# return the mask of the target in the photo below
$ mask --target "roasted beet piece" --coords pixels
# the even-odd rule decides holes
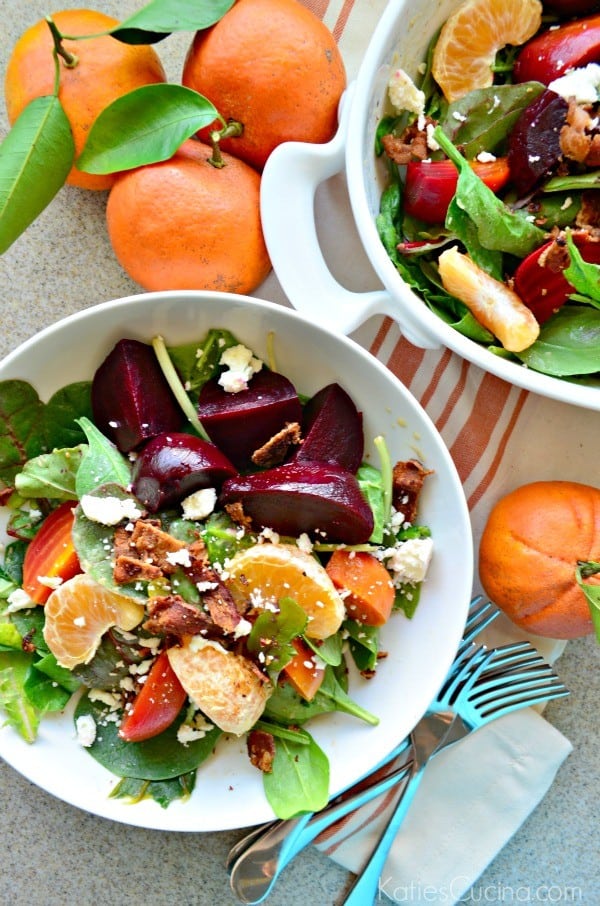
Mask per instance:
[[[205,384],[200,393],[198,405],[198,416],[211,439],[239,469],[250,468],[252,454],[289,423],[300,422],[302,415],[301,405],[293,384],[281,374],[264,369],[252,376],[247,389],[235,393],[225,391],[215,379]]]
[[[514,289],[523,302],[530,308],[540,325],[544,323],[562,306],[575,291],[564,276],[562,271],[570,265],[570,256],[563,238],[561,241],[551,240],[532,252],[522,260],[514,274]],[[573,233],[573,240],[585,262],[600,265],[600,241],[591,238],[587,232]]]
[[[94,420],[99,429],[114,442],[121,452],[128,452],[135,449],[144,441],[166,431],[179,429],[183,421],[181,411],[161,370],[152,347],[134,339],[121,339],[114,347],[96,371],[92,384],[92,404]]]
[[[568,102],[551,90],[547,89],[525,108],[510,133],[508,159],[512,182],[520,198],[526,195],[552,170],[561,157],[560,138],[560,130],[565,123],[568,109]]]
[[[361,414],[348,394],[339,384],[333,383],[323,388],[309,400],[304,409],[302,428],[303,441],[294,457],[297,462],[313,461],[330,462],[336,463],[354,473],[362,461],[364,449],[364,440]]]
[[[196,490],[213,487],[218,490],[225,479],[236,474],[236,469],[215,445],[193,435],[175,432],[160,434],[148,442],[138,456],[133,467],[132,486],[135,496],[152,513],[173,505]]]
[[[354,475],[337,464],[312,462],[294,462],[285,464],[266,471],[228,479],[223,485],[219,503],[226,507],[236,521],[249,520],[256,531],[268,527],[283,535],[296,536],[305,533],[315,539],[351,544],[365,543],[370,538],[373,528],[373,516]]]

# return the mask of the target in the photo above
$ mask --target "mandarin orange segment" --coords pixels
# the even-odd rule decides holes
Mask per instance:
[[[305,635],[317,639],[323,639],[337,632],[345,616],[345,608],[341,597],[323,566],[310,554],[292,544],[257,544],[236,554],[227,566],[228,584],[236,600],[251,600],[258,605],[278,602],[283,597],[290,597],[306,612],[308,619]]]
[[[541,25],[542,3],[537,0],[466,0],[446,21],[441,30],[433,55],[432,73],[450,103],[462,97],[470,91],[491,86],[493,82],[492,66],[497,52],[507,45],[522,45],[535,34]]]
[[[44,607],[45,615],[44,639],[60,665],[69,669],[89,662],[93,657],[105,632],[114,625],[129,632],[143,620],[145,610],[143,605],[126,596],[114,592],[100,585],[86,574],[81,573],[66,581],[51,593]]]

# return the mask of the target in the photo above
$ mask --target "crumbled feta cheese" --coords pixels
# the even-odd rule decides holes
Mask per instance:
[[[83,495],[80,501],[83,513],[89,520],[107,526],[115,525],[125,519],[134,520],[142,517],[142,512],[133,499],[129,498],[122,499],[114,496],[98,497],[91,495]]]
[[[249,635],[251,631],[252,627],[252,623],[247,620],[242,618],[238,623],[235,628],[233,632],[234,639],[236,639]]]
[[[267,541],[278,545],[280,537],[278,533],[269,527],[264,527],[261,531],[258,536],[259,543],[263,541]]]
[[[548,85],[548,89],[553,91],[565,99],[574,98],[577,103],[584,104],[592,104],[598,101],[598,90],[600,86],[600,65],[596,63],[591,63],[584,67],[571,70],[564,75],[554,80]]]
[[[78,717],[76,721],[76,733],[79,744],[86,748],[91,746],[95,742],[97,729],[94,719],[91,715],[87,714]]]
[[[190,567],[192,564],[190,552],[187,548],[182,548],[175,551],[168,551],[166,554],[166,559],[168,563],[174,566],[179,566]]]
[[[394,548],[390,550],[391,556],[386,561],[386,565],[393,575],[395,583],[400,582],[410,582],[415,583],[423,581],[426,575],[433,552],[433,542],[431,538],[414,538],[401,542]]]
[[[52,589],[56,589],[62,584],[63,580],[61,576],[37,576],[37,580],[40,584]]]
[[[7,599],[8,603],[8,606],[4,612],[7,614],[13,613],[19,610],[26,609],[35,606],[25,591],[20,588],[18,588],[9,594]]]
[[[121,696],[115,693],[113,693],[100,689],[91,689],[88,696],[91,702],[98,701],[108,706],[111,711],[120,709],[122,702]]]
[[[434,138],[433,134],[435,130],[435,127],[433,123],[428,123],[426,127],[427,145],[430,150],[435,151],[439,150],[440,147],[438,142]]]
[[[568,196],[564,201],[560,208],[561,212],[566,210],[573,204],[573,200],[571,196]]]
[[[247,388],[248,382],[254,374],[261,370],[263,362],[252,354],[252,351],[242,344],[227,348],[221,355],[220,364],[227,366],[229,370],[222,373],[218,382],[226,392],[236,393]]]
[[[86,626],[86,619],[84,615],[82,615],[73,619],[73,624],[78,627],[82,628]]]
[[[306,553],[311,553],[313,549],[313,544],[310,538],[307,533],[302,533],[296,540],[297,547],[301,550]]]
[[[216,589],[218,587],[218,583],[210,581],[204,580],[206,581],[200,581],[196,582],[196,588],[200,593],[204,593],[208,591]]]
[[[390,102],[398,112],[407,111],[420,115],[424,114],[425,98],[424,92],[417,88],[412,80],[405,71],[399,68],[394,71],[388,82],[388,91]]]
[[[203,714],[196,713],[191,721],[187,721],[181,724],[177,732],[177,739],[179,743],[185,746],[189,745],[189,743],[202,738],[214,728],[212,724],[204,718]]]
[[[489,152],[485,151],[481,151],[477,156],[477,160],[482,163],[486,163],[493,162],[497,159],[495,155]]]
[[[212,513],[216,504],[217,498],[216,488],[203,488],[191,494],[182,501],[182,509],[184,518],[194,521],[202,520]]]

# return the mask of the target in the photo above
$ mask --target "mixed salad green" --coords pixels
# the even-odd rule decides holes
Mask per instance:
[[[400,275],[434,313],[459,332],[494,353],[542,373],[585,384],[600,385],[600,250],[597,218],[600,178],[596,157],[590,154],[585,160],[570,158],[569,130],[579,129],[588,146],[594,145],[600,108],[597,96],[579,101],[575,82],[514,78],[515,60],[522,48],[506,47],[497,55],[493,83],[449,102],[431,72],[437,38],[435,34],[417,85],[400,70],[391,77],[390,94],[395,111],[382,119],[377,130],[376,151],[389,165],[389,183],[381,199],[377,226],[381,240]],[[461,291],[446,281],[439,261],[451,248],[468,257],[485,284],[488,276],[511,294],[511,302],[528,308],[535,318],[533,334],[525,348],[509,348]],[[548,45],[561,39],[562,31],[544,19],[543,36]],[[540,72],[546,64],[541,50],[534,61]],[[598,80],[596,63],[585,77]],[[599,32],[598,16],[592,26]]]
[[[168,651],[200,652],[207,649],[256,678],[265,706],[246,734],[251,760],[263,770],[265,794],[276,815],[283,817],[323,807],[329,796],[329,761],[306,728],[309,718],[339,710],[374,725],[379,720],[353,700],[348,690],[348,664],[351,660],[366,678],[374,676],[380,657],[379,626],[367,624],[345,610],[336,630],[324,639],[311,637],[307,615],[291,593],[276,600],[237,601],[233,628],[216,618],[207,597],[217,588],[229,607],[227,568],[238,554],[255,548],[289,546],[311,557],[322,572],[335,551],[373,554],[386,568],[393,588],[393,608],[411,617],[418,603],[422,577],[407,578],[398,565],[398,553],[416,540],[432,551],[429,528],[405,520],[398,507],[408,492],[394,484],[394,472],[383,438],[376,438],[381,467],[362,461],[354,477],[373,515],[371,537],[358,546],[329,541],[318,529],[309,537],[281,537],[272,529],[235,521],[214,493],[213,506],[196,513],[183,505],[193,494],[149,513],[132,491],[132,477],[139,450],[125,455],[94,422],[93,381],[70,384],[44,403],[30,384],[20,380],[0,381],[0,498],[8,537],[0,567],[0,703],[7,725],[33,744],[41,721],[64,710],[75,696],[74,716],[77,736],[64,744],[83,745],[91,756],[120,779],[111,795],[135,801],[150,797],[164,807],[194,790],[197,767],[214,754],[217,742],[230,725],[204,713],[203,702],[188,691],[196,686],[168,666]],[[68,659],[47,628],[52,602],[82,580],[127,600],[142,611],[135,626],[109,625],[86,657]],[[254,368],[269,370],[228,331],[210,330],[201,342],[167,349],[158,337],[154,342],[175,393],[195,412],[202,389],[223,376],[227,351],[245,351]],[[142,572],[132,584],[115,580],[119,538],[152,531],[168,548],[169,569],[147,576]],[[307,699],[286,678],[286,670],[301,644],[309,671],[319,673],[318,689]],[[133,712],[143,724],[157,719],[159,731],[122,733]],[[88,609],[69,623],[69,632],[89,629]],[[190,635],[176,626],[177,612],[192,620]],[[161,725],[161,709],[174,708],[176,712],[166,727]],[[109,518],[96,515],[104,508],[118,511]],[[194,427],[183,419],[184,431],[197,437]],[[342,603],[350,592],[337,588]],[[145,710],[135,709],[145,694]],[[75,557],[65,554],[69,541]],[[269,472],[258,465],[249,472]],[[159,621],[165,611],[172,622]],[[201,582],[193,568],[202,567]],[[304,411],[309,400],[300,397]]]

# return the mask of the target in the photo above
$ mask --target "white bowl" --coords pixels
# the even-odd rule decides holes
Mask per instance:
[[[437,317],[403,281],[382,245],[374,223],[387,177],[384,163],[374,155],[375,131],[384,110],[390,70],[400,65],[414,78],[425,55],[431,37],[463,0],[440,0],[434,4],[425,0],[390,0],[373,34],[356,79],[342,101],[338,134],[326,145],[283,144],[273,152],[263,172],[261,200],[264,232],[274,269],[292,305],[318,323],[349,334],[374,314],[386,314],[394,318],[409,341],[422,348],[448,347],[466,359],[513,384],[550,398],[592,409],[600,410],[600,385],[574,383],[537,372],[497,356],[459,333]],[[332,277],[320,248],[314,221],[314,196],[319,183],[344,169],[354,220],[368,258],[384,287],[369,293],[349,292]],[[289,229],[289,212],[294,212],[294,230]]]
[[[31,382],[45,401],[57,389],[72,381],[88,379],[117,340],[126,336],[148,341],[159,332],[169,345],[200,339],[211,326],[229,329],[265,358],[268,332],[274,331],[274,348],[279,369],[304,393],[310,394],[329,382],[339,381],[363,412],[368,454],[375,465],[378,460],[371,440],[379,433],[385,436],[394,461],[419,455],[434,472],[426,481],[419,518],[431,527],[434,541],[434,557],[415,617],[409,621],[401,614],[393,615],[382,635],[382,645],[389,653],[371,682],[353,674],[350,694],[381,718],[379,726],[371,727],[345,715],[330,715],[311,722],[311,729],[331,760],[331,793],[336,793],[361,776],[412,729],[436,693],[450,665],[464,627],[472,585],[473,558],[469,516],[460,481],[451,458],[433,424],[404,386],[380,363],[352,341],[314,325],[292,310],[256,299],[232,295],[182,291],[139,295],[99,305],[58,322],[22,345],[0,363],[0,380],[23,379]],[[219,743],[217,753],[200,768],[195,791],[190,801],[173,803],[167,810],[148,800],[132,806],[107,797],[116,779],[96,763],[76,742],[70,713],[42,721],[39,739],[29,746],[9,727],[0,728],[0,755],[27,778],[49,792],[88,811],[123,823],[175,831],[209,831],[250,825],[273,818],[263,793],[261,775],[248,761],[244,740],[230,739]]]

